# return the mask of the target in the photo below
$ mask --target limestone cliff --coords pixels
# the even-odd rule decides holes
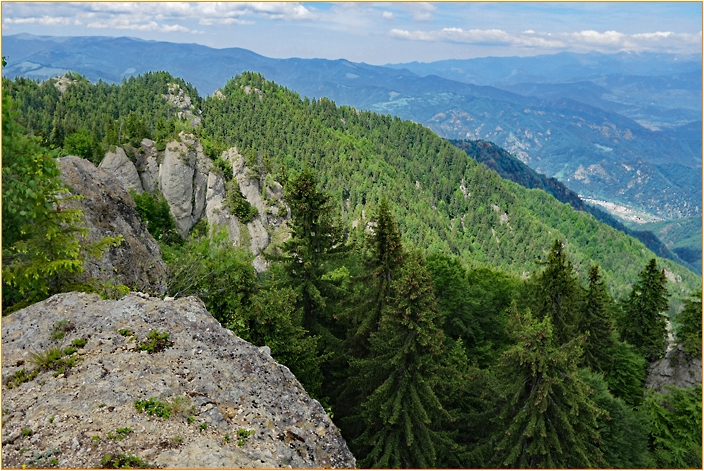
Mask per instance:
[[[94,165],[88,161],[72,155],[58,159],[62,179],[69,187],[72,194],[81,196],[81,199],[69,201],[67,206],[82,210],[84,217],[84,224],[88,228],[87,241],[93,243],[105,237],[123,236],[124,241],[120,246],[109,249],[98,259],[88,259],[84,264],[85,273],[81,276],[108,285],[124,285],[131,289],[162,295],[166,294],[166,266],[161,257],[161,252],[157,243],[147,230],[145,223],[141,221],[135,209],[135,201],[117,180],[130,172],[111,173]],[[115,152],[108,155],[112,162],[119,162],[125,152]],[[117,168],[130,168],[124,163],[132,163],[125,157]]]
[[[167,301],[134,292],[117,301],[100,300],[99,296],[73,292],[55,296],[4,318],[2,325],[2,461],[4,466],[91,468],[99,466],[103,457],[135,456],[153,466],[173,468],[303,468],[354,467],[356,463],[340,433],[318,402],[310,398],[290,371],[272,359],[266,347],[256,348],[225,329],[206,311],[200,299],[191,297]],[[151,332],[157,331],[162,340],[151,349],[144,347]],[[47,360],[50,349],[58,349],[58,359],[52,363]],[[138,400],[146,405],[140,412]]]
[[[281,184],[257,174],[245,165],[243,158],[235,147],[224,151],[220,158],[233,168],[232,175],[224,175],[205,154],[200,141],[193,136],[182,132],[178,139],[167,143],[163,151],[157,150],[154,142],[144,138],[139,149],[130,149],[131,160],[124,149],[118,148],[106,155],[100,167],[112,173],[125,189],[153,193],[159,191],[165,197],[180,233],[185,237],[193,226],[203,217],[207,220],[211,228],[225,228],[233,244],[246,247],[256,256],[254,264],[258,272],[266,269],[267,264],[260,254],[270,246],[273,234],[284,233],[287,209],[282,201],[283,191]],[[251,221],[243,223],[226,208],[226,179],[235,178],[245,199],[258,210],[258,215]]]

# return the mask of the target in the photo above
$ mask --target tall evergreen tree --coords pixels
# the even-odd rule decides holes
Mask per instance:
[[[614,334],[615,328],[611,314],[611,310],[613,302],[601,277],[598,266],[591,266],[589,274],[589,286],[580,320],[579,331],[588,335],[584,347],[584,364],[596,372],[603,372],[610,361],[609,353],[615,342]]]
[[[598,439],[597,418],[604,412],[596,406],[591,398],[592,391],[578,374],[578,363],[582,354],[581,339],[576,338],[565,344],[559,344],[553,331],[551,316],[546,316],[540,321],[534,320],[530,312],[521,315],[514,306],[512,313],[518,338],[518,343],[504,354],[500,374],[504,381],[503,406],[497,420],[502,432],[496,439],[495,453],[490,462],[490,466],[530,468],[544,467],[555,468],[583,468],[598,467],[603,464]]]
[[[442,406],[435,392],[441,378],[437,372],[445,350],[442,331],[436,326],[437,316],[433,289],[430,278],[419,253],[413,252],[406,257],[406,261],[391,285],[392,293],[382,315],[379,331],[371,335],[371,357],[353,362],[358,376],[354,379],[374,385],[372,394],[363,401],[361,415],[367,429],[353,442],[361,466],[381,468],[395,467],[416,468],[435,467],[440,452],[453,448],[452,441],[443,429],[443,423],[451,418]]]
[[[624,305],[624,310],[620,325],[622,339],[635,346],[646,359],[651,362],[663,356],[665,352],[666,342],[666,320],[665,313],[668,309],[668,291],[666,287],[667,280],[664,271],[659,269],[655,259],[652,259],[638,276],[638,280],[634,285],[630,294]]]
[[[682,312],[678,317],[681,326],[677,334],[677,341],[682,344],[687,354],[693,357],[702,358],[702,291],[700,290],[691,295],[690,299],[685,301],[685,306]]]
[[[325,323],[323,316],[326,305],[325,298],[325,290],[334,290],[334,284],[322,278],[326,271],[326,263],[336,254],[347,250],[343,243],[343,231],[333,218],[335,206],[330,195],[318,190],[316,177],[312,169],[305,167],[299,174],[290,179],[286,185],[284,198],[291,211],[290,229],[291,237],[280,246],[286,256],[279,258],[283,261],[291,286],[297,291],[303,313],[303,327],[312,331],[318,331],[321,323]]]
[[[582,300],[582,289],[578,282],[572,263],[567,260],[564,244],[560,240],[555,240],[551,248],[543,270],[534,281],[534,295],[533,310],[536,316],[540,317],[549,316],[554,329],[556,341],[560,344],[565,343],[576,337]]]
[[[355,321],[356,327],[350,340],[358,357],[365,356],[369,349],[369,337],[372,332],[378,331],[380,319],[389,297],[391,284],[397,272],[403,261],[404,255],[400,234],[386,197],[383,196],[373,217],[374,225],[371,233],[366,236],[366,244],[368,248],[364,261],[367,271],[366,281],[369,289],[364,294],[366,300],[357,303],[358,310]]]

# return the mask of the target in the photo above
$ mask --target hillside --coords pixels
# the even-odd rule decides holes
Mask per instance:
[[[695,215],[695,217],[652,223],[643,224],[642,228],[657,235],[659,239],[665,243],[669,249],[675,253],[682,259],[690,263],[701,266],[702,260],[702,218]]]
[[[421,122],[445,138],[491,140],[509,151],[533,169],[557,179],[579,194],[614,202],[668,219],[701,215],[701,127],[690,126],[701,117],[701,86],[696,87],[697,61],[673,56],[561,54],[534,58],[488,58],[475,61],[383,67],[340,60],[298,59],[271,59],[240,48],[214,49],[194,44],[178,44],[122,38],[58,38],[17,35],[4,38],[3,49],[12,58],[3,75],[44,79],[71,70],[86,76],[92,81],[120,82],[123,78],[150,71],[165,70],[195,85],[201,93],[209,95],[229,79],[245,71],[255,71],[309,98],[324,96],[338,103]],[[562,83],[549,83],[551,76]]]
[[[162,71],[126,79],[121,85],[92,84],[76,73],[42,83],[3,79],[3,202],[3,241],[3,292],[14,297],[3,313],[40,302],[9,315],[3,329],[3,400],[5,455],[15,466],[142,466],[148,463],[218,466],[359,466],[363,468],[698,468],[701,464],[701,390],[696,379],[660,393],[645,386],[648,372],[676,341],[685,372],[694,368],[701,353],[701,278],[680,265],[654,256],[643,244],[544,192],[506,180],[421,124],[337,105],[328,99],[305,99],[256,73],[243,73],[203,100],[191,85]],[[114,264],[82,281],[81,290],[95,294],[74,293],[76,276],[102,249],[81,246],[80,214],[65,204],[61,191],[79,194],[92,225],[117,230],[121,218],[147,243],[155,236],[166,268],[164,300],[119,283],[132,267]],[[127,235],[102,232],[111,257],[129,248]],[[67,403],[91,412],[81,436],[72,435],[89,413],[63,413]],[[61,185],[59,163],[79,168]],[[93,192],[109,183],[118,197]],[[354,457],[350,456],[330,420],[334,421]],[[23,335],[40,351],[29,355]],[[545,434],[535,434],[533,424],[545,424]],[[667,320],[672,320],[674,338],[668,337]],[[524,455],[510,452],[527,444]]]
[[[153,137],[158,146],[165,146],[167,135],[192,126],[185,120],[179,120],[162,96],[168,95],[169,83],[180,83],[200,121],[192,130],[201,140],[206,153],[213,158],[230,146],[239,148],[247,166],[278,181],[285,181],[289,172],[309,164],[320,174],[321,187],[332,194],[342,222],[347,225],[364,220],[385,194],[392,203],[404,240],[428,251],[459,255],[469,265],[488,265],[526,276],[536,269],[535,260],[543,258],[555,237],[566,241],[580,277],[586,277],[589,263],[600,263],[613,294],[620,296],[626,292],[633,278],[653,255],[643,244],[556,200],[542,191],[527,189],[506,181],[424,127],[401,119],[334,105],[333,101],[301,99],[298,95],[256,74],[245,74],[227,83],[219,94],[203,99],[183,82],[163,73],[128,79],[124,85],[92,84],[77,77],[62,95],[56,87],[22,80],[4,82],[4,89],[19,102],[27,127],[53,145],[64,146],[77,135],[90,134],[89,158],[102,159],[99,147],[118,137],[135,148],[142,137]],[[682,297],[699,284],[697,275],[667,260],[659,260],[679,281],[673,291]]]
[[[628,227],[604,210],[596,206],[584,202],[577,194],[555,179],[548,177],[533,170],[508,152],[492,143],[486,141],[450,140],[452,144],[461,149],[488,168],[497,172],[501,177],[512,181],[530,189],[537,188],[545,191],[553,196],[561,202],[570,204],[574,209],[591,214],[598,220],[643,242],[648,248],[659,256],[666,258],[687,267],[696,273],[701,274],[701,264],[697,264],[697,259],[690,257],[686,261],[677,254],[673,252],[651,230],[646,230],[638,224]],[[697,231],[695,227],[689,227],[679,231],[688,233]]]

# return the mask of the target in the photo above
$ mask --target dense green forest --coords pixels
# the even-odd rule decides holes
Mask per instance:
[[[223,149],[237,145],[250,167],[284,184],[284,199],[291,211],[290,238],[269,255],[270,269],[257,275],[252,266],[253,253],[229,245],[224,234],[208,237],[202,227],[187,238],[162,237],[162,254],[169,267],[169,293],[200,296],[218,321],[244,339],[270,347],[273,356],[294,372],[308,392],[326,407],[362,467],[577,467],[582,468],[701,467],[701,387],[655,393],[644,388],[648,363],[664,356],[668,312],[677,326],[676,337],[690,355],[701,357],[701,278],[669,261],[657,258],[639,242],[558,201],[541,190],[529,190],[501,178],[419,124],[336,105],[327,99],[304,99],[254,73],[235,77],[215,96],[201,99],[192,87],[162,72],[125,80],[121,85],[91,84],[77,76],[62,95],[55,87],[24,80],[3,81],[3,293],[21,304],[70,288],[70,272],[78,270],[83,253],[76,247],[55,256],[64,265],[45,267],[37,252],[24,250],[44,229],[16,230],[59,217],[55,195],[62,189],[52,156],[77,153],[96,162],[111,145],[134,146],[145,136],[163,146],[182,129],[197,135],[215,161]],[[152,233],[168,233],[174,226],[167,205],[144,194],[135,200]],[[196,125],[179,118],[163,99],[170,83],[180,83],[202,120]],[[59,221],[69,242],[81,234],[77,220]],[[37,286],[33,273],[52,273],[54,283]],[[681,281],[669,282],[666,269]],[[51,183],[36,189],[39,180]]]

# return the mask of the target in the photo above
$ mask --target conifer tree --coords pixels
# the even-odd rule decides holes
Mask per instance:
[[[666,340],[666,322],[665,313],[668,309],[668,299],[669,294],[666,287],[666,277],[664,271],[659,270],[655,259],[652,259],[638,276],[638,280],[634,285],[630,294],[624,305],[624,310],[620,327],[622,339],[635,346],[646,359],[651,362],[663,356],[665,352]]]
[[[610,362],[609,353],[615,342],[614,336],[615,330],[610,310],[613,302],[601,277],[598,266],[591,266],[589,273],[589,286],[581,316],[579,331],[587,335],[584,347],[584,365],[596,372],[603,372]]]
[[[365,280],[368,284],[368,291],[364,293],[366,300],[357,304],[360,310],[355,317],[357,325],[350,340],[353,345],[356,356],[360,357],[368,354],[370,334],[378,330],[382,312],[387,304],[390,291],[390,287],[397,271],[403,261],[404,254],[399,231],[385,195],[381,199],[374,218],[375,222],[371,234],[366,235],[366,244],[369,249],[366,254],[365,263],[368,275]]]
[[[555,240],[549,252],[547,261],[543,270],[534,281],[534,298],[533,309],[537,317],[550,316],[556,340],[560,344],[565,343],[576,337],[582,300],[582,289],[578,282],[571,262],[567,260],[564,244],[560,240]]]
[[[283,262],[291,285],[296,291],[299,297],[303,314],[303,327],[309,330],[317,331],[323,317],[325,306],[325,289],[335,289],[332,284],[323,279],[326,269],[326,263],[336,254],[347,250],[343,243],[343,234],[341,228],[334,220],[334,204],[329,194],[317,190],[317,179],[312,169],[305,167],[300,173],[289,180],[285,188],[285,200],[291,211],[291,219],[290,223],[291,238],[282,244],[281,248],[286,255],[280,258]]]
[[[581,338],[576,338],[565,344],[559,344],[553,331],[551,316],[546,316],[540,321],[534,320],[530,312],[521,315],[514,306],[512,313],[518,338],[518,343],[504,354],[500,374],[504,381],[503,406],[497,420],[502,432],[496,439],[495,453],[490,461],[489,466],[531,468],[543,467],[554,468],[583,468],[598,467],[602,465],[602,457],[599,450],[597,419],[602,412],[590,397],[592,391],[578,374],[578,363],[582,353]]]
[[[682,344],[687,354],[693,357],[702,358],[702,291],[700,290],[691,295],[690,299],[685,301],[685,306],[678,319],[682,325],[677,334],[677,341]]]
[[[373,393],[363,401],[361,417],[367,429],[353,442],[361,466],[384,468],[392,467],[421,468],[434,467],[442,450],[452,449],[452,443],[447,432],[442,431],[443,423],[451,418],[442,406],[435,392],[441,378],[437,372],[444,352],[443,332],[436,326],[437,316],[431,279],[418,252],[407,255],[403,266],[391,285],[392,293],[382,315],[379,331],[372,334],[370,358],[353,361],[358,376],[354,379],[373,385]]]

